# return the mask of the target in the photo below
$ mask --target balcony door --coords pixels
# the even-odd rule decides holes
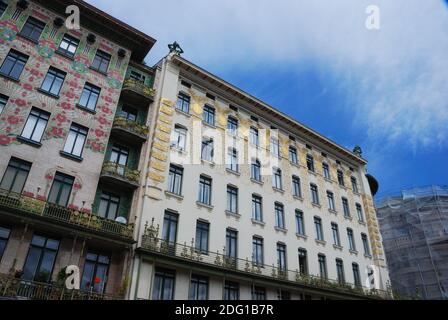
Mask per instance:
[[[57,240],[38,235],[34,235],[32,239],[27,257],[23,269],[23,279],[33,281],[45,283],[49,283],[53,272],[54,265],[58,251],[59,245],[59,240]]]
[[[125,168],[126,168],[129,157],[129,149],[121,146],[119,145],[115,145],[114,143],[110,157],[110,162],[111,162],[117,165],[117,173],[120,175],[124,176],[125,172]]]

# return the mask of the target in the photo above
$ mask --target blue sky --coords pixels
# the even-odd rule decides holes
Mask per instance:
[[[368,171],[380,181],[380,195],[408,187],[432,184],[448,184],[448,5],[444,0],[305,0],[275,1],[227,0],[210,2],[206,0],[155,0],[149,1],[87,0],[92,4],[159,40],[147,60],[147,64],[153,64],[168,52],[167,44],[177,39],[185,51],[184,57],[247,91],[346,147],[351,149],[358,144],[362,146],[365,158],[369,161]],[[380,30],[368,30],[365,26],[367,6],[374,4],[380,9]]]

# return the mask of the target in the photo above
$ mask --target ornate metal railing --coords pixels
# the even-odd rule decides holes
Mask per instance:
[[[143,138],[147,138],[146,137],[149,132],[149,130],[148,126],[142,125],[134,121],[130,121],[123,117],[117,116],[114,121],[113,126],[115,128],[119,128],[137,135]]]
[[[140,171],[131,169],[129,167],[125,166],[112,162],[105,162],[103,165],[102,170],[102,174],[105,174],[115,176],[119,178],[121,178],[130,182],[134,184],[139,184],[140,178]]]
[[[134,225],[130,224],[125,225],[114,221],[103,218],[91,213],[56,205],[27,195],[15,193],[0,189],[0,206],[8,210],[12,209],[24,214],[44,217],[59,222],[64,222],[68,224],[85,228],[89,230],[103,232],[108,234],[122,237],[132,241],[133,237]]]
[[[121,297],[87,291],[75,290],[68,290],[62,285],[43,283],[24,280],[8,275],[0,274],[0,297],[8,299],[31,300],[118,300],[122,299]]]
[[[131,90],[145,97],[146,98],[153,99],[153,98],[155,94],[155,90],[151,87],[146,85],[142,82],[132,79],[126,79],[123,84],[123,90]]]
[[[336,280],[326,279],[317,276],[302,274],[297,270],[292,271],[273,265],[266,265],[252,262],[248,258],[242,259],[226,256],[224,247],[223,253],[198,251],[194,246],[194,238],[191,245],[167,242],[157,237],[159,229],[159,227],[155,228],[153,222],[150,226],[146,225],[146,229],[142,239],[141,248],[148,251],[162,255],[173,257],[190,262],[207,265],[247,274],[283,281],[313,288],[325,289],[356,296],[385,299],[392,299],[392,295],[390,291],[386,291],[357,286],[347,283],[342,283]]]

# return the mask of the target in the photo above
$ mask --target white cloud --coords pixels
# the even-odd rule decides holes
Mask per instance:
[[[167,52],[166,44],[175,40],[179,41],[185,50],[185,57],[200,65],[207,65],[211,69],[217,71],[240,68],[244,65],[289,64],[293,73],[300,63],[315,63],[334,78],[338,79],[340,88],[347,93],[347,108],[352,111],[358,124],[366,128],[370,142],[392,146],[399,143],[407,145],[415,150],[422,147],[444,147],[448,145],[448,8],[443,0],[326,0],[294,0],[288,1],[254,0],[227,0],[223,1],[191,0],[156,0],[150,1],[88,0],[93,4],[153,36],[159,41],[149,59],[154,62]],[[365,28],[366,6],[376,4],[381,9],[381,30],[371,32]]]

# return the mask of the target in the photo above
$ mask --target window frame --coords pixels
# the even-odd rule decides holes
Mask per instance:
[[[74,37],[67,33],[65,33],[63,38],[60,43],[56,52],[65,56],[72,58],[76,55],[76,50],[77,52],[80,42],[80,40]],[[67,44],[67,48],[63,50],[62,46],[65,42]],[[75,47],[74,51],[73,53],[68,49]]]
[[[106,74],[108,72],[112,58],[111,54],[108,53],[100,49],[97,49],[95,56],[90,66],[90,69],[94,70],[101,73]],[[103,63],[107,62],[106,63],[106,64]],[[98,64],[98,66],[95,65]]]
[[[25,67],[29,59],[29,56],[22,53],[16,50],[12,49],[11,49],[5,57],[0,68],[0,74],[8,78],[15,79],[13,80],[19,81]],[[12,65],[7,73],[3,70],[8,62],[13,64]],[[19,72],[16,72],[16,67],[19,66],[20,70]],[[18,77],[11,75],[14,73],[18,73]]]

